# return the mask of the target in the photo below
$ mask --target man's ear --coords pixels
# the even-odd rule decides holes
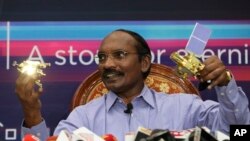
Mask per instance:
[[[142,59],[141,64],[141,70],[143,73],[148,71],[149,67],[150,69],[151,61],[151,57],[149,55],[145,55]]]

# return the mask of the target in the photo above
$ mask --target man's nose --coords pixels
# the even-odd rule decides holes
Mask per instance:
[[[116,63],[115,62],[114,58],[112,56],[108,56],[104,63],[103,64],[104,67],[106,68],[110,68],[114,67]]]

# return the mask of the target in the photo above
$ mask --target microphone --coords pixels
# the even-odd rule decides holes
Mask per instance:
[[[229,141],[230,139],[230,137],[222,132],[221,131],[217,131],[216,130],[215,135],[218,141]]]
[[[23,138],[22,141],[40,141],[40,139],[34,135],[30,134],[26,134]]]
[[[133,109],[133,107],[132,103],[128,103],[127,105],[127,109],[123,111],[125,112],[123,113],[131,114]]]
[[[150,129],[139,126],[135,135],[134,140],[135,141],[145,141],[147,137],[148,137],[152,134],[152,130],[150,130]]]
[[[169,130],[168,130],[157,129],[153,130],[150,136],[145,139],[145,141],[176,141],[174,137],[175,136],[172,136]]]
[[[46,141],[57,141],[58,136],[51,136],[47,138]],[[65,141],[65,140],[64,139],[64,141]]]
[[[70,132],[66,130],[62,130],[56,140],[57,141],[105,141],[105,140],[96,134],[85,127],[80,127],[82,128],[79,128],[75,130],[71,133]]]
[[[189,139],[191,141],[218,141],[215,137],[203,128],[201,127],[195,127],[194,131],[190,134]]]
[[[106,141],[118,141],[116,137],[114,135],[110,134],[106,134],[101,137]]]
[[[105,141],[104,139],[96,134],[85,127],[82,127],[73,131],[73,135],[77,137],[77,141],[79,140],[84,141]]]
[[[72,139],[72,134],[70,133],[66,130],[62,130],[62,132],[61,130],[57,138],[56,137],[56,141],[71,141]]]

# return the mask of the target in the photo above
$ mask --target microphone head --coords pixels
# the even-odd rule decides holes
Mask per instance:
[[[131,114],[132,112],[133,107],[132,103],[128,103],[127,105],[127,109],[123,111],[125,112],[123,113]]]
[[[164,132],[167,130],[159,129],[154,129],[153,131],[152,129],[151,135]]]
[[[194,131],[192,132],[191,133],[189,137],[189,140],[195,140],[210,141],[218,141],[213,135],[209,133],[203,128],[199,127],[195,127]]]
[[[174,136],[172,136],[169,130],[156,129],[154,130],[153,130],[150,136],[146,138],[146,141],[175,141]]]
[[[23,138],[22,141],[40,141],[40,139],[34,135],[30,134],[26,134]]]
[[[140,127],[136,130],[138,131],[136,132],[134,141],[145,141],[147,137],[148,137],[152,134],[152,130],[148,129],[149,128]]]
[[[57,141],[58,136],[51,136],[47,138],[46,141]]]
[[[116,137],[114,135],[110,134],[106,134],[101,137],[106,141],[118,141]]]

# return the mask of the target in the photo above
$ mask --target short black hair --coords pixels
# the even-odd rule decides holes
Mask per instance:
[[[139,34],[133,31],[124,29],[118,29],[114,31],[119,31],[127,33],[133,37],[137,42],[137,44],[135,46],[139,57],[139,61],[141,61],[143,57],[147,57],[147,55],[150,59],[151,62],[151,50],[148,44],[144,38]],[[150,66],[148,70],[144,73],[143,74],[143,78],[146,79],[150,72],[151,67],[151,63]]]

